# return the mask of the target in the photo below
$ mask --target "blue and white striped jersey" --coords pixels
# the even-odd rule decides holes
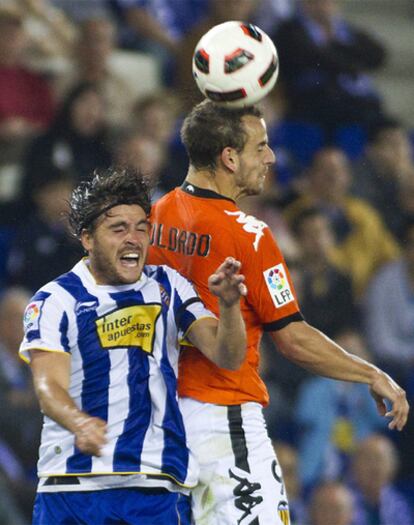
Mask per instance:
[[[81,453],[75,446],[73,434],[45,415],[40,446],[38,468],[39,477],[58,476],[79,476],[125,474],[146,474],[149,479],[169,480],[185,488],[197,483],[198,468],[187,446],[184,425],[177,401],[176,382],[179,341],[183,340],[191,324],[200,318],[213,316],[202,304],[190,283],[175,271],[165,266],[147,266],[139,281],[131,285],[111,286],[97,285],[87,266],[87,260],[81,260],[72,270],[41,288],[33,297],[25,312],[25,336],[20,348],[20,356],[30,362],[30,349],[69,353],[71,360],[71,376],[69,393],[79,407],[90,415],[102,418],[108,425],[108,441],[100,458]]]

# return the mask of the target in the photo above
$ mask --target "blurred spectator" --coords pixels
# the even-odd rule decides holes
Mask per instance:
[[[24,62],[24,55],[27,42],[27,36],[23,27],[22,17],[12,11],[0,9],[0,137],[1,151],[0,162],[15,160],[20,153],[19,147],[21,142],[45,128],[51,121],[53,114],[53,104],[50,86],[43,77],[27,68]]]
[[[172,92],[165,90],[145,96],[137,102],[134,108],[134,123],[137,128],[160,144],[167,145],[174,139],[177,128],[177,118],[180,112],[181,108],[180,102],[177,96]]]
[[[368,343],[373,353],[376,357],[387,370],[392,371],[406,386],[408,374],[414,373],[414,218],[407,223],[401,244],[402,254],[400,258],[388,264],[375,274],[368,288],[364,305],[365,309],[365,324]]]
[[[153,203],[165,193],[162,187],[162,175],[166,160],[166,152],[162,145],[150,137],[144,135],[139,131],[132,131],[126,135],[120,143],[117,151],[116,160],[117,164],[125,166],[129,166],[139,170],[145,175],[150,182],[152,190],[152,197]]]
[[[0,467],[11,484],[15,486],[18,503],[25,511],[27,516],[30,516],[36,483],[36,462],[39,443],[39,433],[41,429],[41,420],[37,401],[34,393],[31,376],[22,360],[19,358],[18,351],[23,334],[23,314],[31,294],[23,288],[9,287],[0,298],[0,403],[4,409],[0,411],[1,440],[0,445]]]
[[[111,0],[50,0],[55,7],[62,11],[76,24],[82,23],[84,20],[97,17],[105,17],[110,15],[112,10],[111,5]]]
[[[116,37],[115,28],[110,19],[100,18],[83,20],[79,28],[79,37],[73,49],[73,60],[69,71],[63,71],[56,83],[58,93],[67,93],[70,88],[83,82],[96,85],[104,99],[106,119],[109,125],[118,128],[127,126],[137,96],[137,90],[132,89],[127,76],[114,67],[113,57]],[[135,84],[139,86],[139,80]]]
[[[211,27],[224,22],[232,20],[238,20],[250,22],[254,12],[259,4],[259,0],[227,0],[224,2],[221,0],[210,0],[206,5],[208,8],[206,12],[206,16],[202,19],[188,31],[178,44],[177,59],[174,80],[174,86],[180,94],[185,108],[188,109],[196,103],[201,101],[203,97],[199,92],[192,76],[192,58],[195,47],[199,40]]]
[[[300,282],[299,288],[301,310],[306,320],[312,325],[331,337],[347,328],[354,328],[357,324],[357,312],[352,293],[352,282],[350,276],[343,273],[334,266],[330,259],[330,254],[335,248],[335,238],[329,218],[317,208],[308,208],[299,213],[293,222],[292,228],[296,235],[298,245],[300,249],[300,262],[298,266]]]
[[[140,38],[157,43],[166,49],[174,52],[176,49],[176,44],[190,29],[199,18],[203,16],[205,10],[209,2],[204,0],[161,0],[156,3],[150,0],[114,0],[115,5],[128,24],[130,29],[135,33],[135,39]]]
[[[414,168],[405,179],[400,182],[399,189],[399,197],[400,211],[401,221],[398,228],[398,237],[400,238],[403,236],[405,227],[408,221],[413,220],[414,222]]]
[[[311,517],[310,525],[353,525],[353,497],[349,489],[342,483],[335,481],[321,483],[316,487],[312,495],[309,512]],[[359,525],[359,523],[355,523],[354,525]]]
[[[55,168],[73,172],[75,184],[88,177],[97,168],[111,165],[112,155],[108,146],[108,129],[106,123],[105,107],[102,97],[94,84],[86,83],[81,83],[71,90],[63,102],[51,126],[44,134],[37,138],[30,144],[24,160],[24,168],[22,194],[25,202],[29,202],[31,189],[37,185],[36,181]]]
[[[354,177],[353,194],[371,203],[380,213],[389,229],[396,235],[401,233],[400,229],[404,220],[404,210],[401,205],[401,188],[407,180],[414,176],[414,164],[410,141],[408,133],[398,121],[391,119],[383,119],[372,126],[368,137],[368,141],[363,158],[354,166]]]
[[[71,239],[67,229],[64,215],[67,210],[67,205],[73,186],[73,178],[67,172],[56,170],[45,171],[42,179],[37,179],[36,184],[33,188],[33,200],[35,209],[31,216],[30,221],[22,221],[16,232],[7,263],[8,277],[8,283],[24,286],[32,292],[64,272],[69,271],[73,264],[82,254],[77,242]],[[26,216],[26,212],[22,211],[22,215]]]
[[[279,53],[281,66],[280,71],[281,77],[289,103],[289,117],[317,122],[330,132],[342,124],[356,122],[363,125],[368,124],[381,113],[381,102],[368,73],[384,65],[385,51],[381,43],[365,31],[358,28],[345,20],[340,11],[340,4],[335,0],[301,0],[296,15],[292,18],[281,24],[274,37]]]
[[[331,259],[336,266],[352,277],[354,295],[356,299],[360,298],[372,274],[385,263],[397,257],[399,253],[398,245],[391,234],[383,223],[377,211],[361,199],[351,196],[349,189],[352,178],[349,164],[343,152],[335,148],[323,148],[315,156],[308,173],[304,180],[303,194],[291,203],[286,209],[286,216],[291,224],[300,212],[309,207],[316,207],[326,215],[331,222],[335,236],[336,244],[335,249],[331,254]]]
[[[289,504],[289,508],[291,521],[291,525],[305,525],[307,513],[306,510],[306,506],[303,497],[300,480],[298,474],[298,455],[296,449],[287,443],[281,441],[272,442],[283,474],[283,478]]]
[[[393,524],[404,525],[410,525],[414,524],[414,518],[408,502],[403,495],[393,484],[398,466],[397,452],[391,440],[381,435],[372,435],[358,444],[353,459],[353,476],[355,484],[354,497],[354,524],[359,525],[389,525]]]
[[[120,37],[122,47],[129,49],[137,49],[151,54],[159,60],[164,73],[164,81],[167,85],[171,83],[175,63],[175,59],[178,55],[178,44],[181,39],[204,15],[209,4],[208,0],[159,0],[155,2],[151,0],[112,0],[111,6],[116,14],[120,25]]]
[[[28,521],[19,507],[6,477],[2,472],[0,475],[0,523],[3,525],[27,525]]]
[[[374,432],[386,428],[386,420],[377,413],[376,406],[370,395],[366,385],[335,381],[327,378],[315,377],[307,380],[302,384],[299,392],[295,414],[299,437],[299,473],[304,489],[308,490],[321,481],[336,479],[347,473],[351,455],[357,442]],[[357,332],[347,331],[337,335],[335,341],[352,353],[369,361],[369,356],[365,348],[365,344]]]
[[[274,184],[272,175],[269,172],[265,182],[265,190],[259,195],[240,199],[240,207],[244,213],[260,218],[270,229],[277,240],[279,246],[283,252],[286,259],[294,265],[300,255],[300,249],[284,216],[280,209],[278,202],[279,193]]]
[[[134,109],[133,125],[152,140],[156,142],[165,151],[169,162],[162,176],[161,185],[164,191],[168,191],[182,184],[183,177],[188,165],[187,155],[181,141],[179,134],[179,127],[177,119],[181,109],[181,100],[169,90],[163,90],[147,96],[138,101]]]
[[[51,0],[3,0],[6,2],[13,3],[14,7],[24,21],[24,25],[30,44],[26,50],[27,55],[29,62],[43,70],[48,68],[54,60],[58,60],[69,55],[77,34],[77,30],[75,25],[64,13],[64,12],[53,5]]]
[[[253,22],[266,32],[269,33],[276,30],[275,29],[281,22],[292,15],[294,7],[291,0],[259,0],[257,7],[255,8]]]

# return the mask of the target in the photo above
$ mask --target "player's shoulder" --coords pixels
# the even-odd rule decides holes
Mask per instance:
[[[33,296],[31,300],[44,299],[53,296],[58,297],[64,295],[66,289],[70,288],[73,283],[76,282],[76,275],[71,271],[59,276],[45,284],[36,291]]]
[[[224,212],[227,222],[230,226],[232,233],[237,241],[237,243],[243,245],[247,250],[251,245],[257,252],[262,243],[267,242],[266,238],[269,240],[273,238],[269,226],[265,221],[261,220],[254,216],[236,208],[237,209],[225,209]]]
[[[31,326],[34,320],[40,318],[40,314],[44,313],[46,305],[47,309],[46,319],[58,315],[64,311],[67,311],[72,309],[74,302],[73,297],[63,288],[59,284],[57,279],[56,279],[47,283],[37,290],[31,298],[25,309],[23,320],[25,329]]]
[[[152,205],[152,211],[162,208],[168,204],[166,203],[168,203],[177,198],[177,193],[179,189],[180,188],[175,188],[160,196]]]
[[[146,265],[144,268],[144,272],[147,277],[151,280],[153,280],[161,284],[165,283],[165,281],[168,281],[172,287],[176,287],[178,283],[188,282],[188,280],[184,277],[176,270],[167,265]]]
[[[35,292],[32,298],[33,302],[43,302],[47,301],[48,304],[60,305],[64,310],[69,309],[79,301],[85,300],[83,299],[89,295],[85,285],[84,278],[82,275],[81,262],[79,262],[69,271],[60,275],[53,280],[48,282]]]
[[[236,207],[223,208],[223,212],[228,219],[228,222],[233,224],[237,227],[247,232],[251,229],[262,229],[268,228],[268,224],[264,221],[251,214],[247,213]]]

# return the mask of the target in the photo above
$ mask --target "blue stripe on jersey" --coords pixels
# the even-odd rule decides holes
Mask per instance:
[[[186,301],[186,303],[183,302],[177,290],[176,289],[175,295],[175,299],[174,304],[175,302],[174,311],[175,317],[178,327],[184,334],[188,329],[191,325],[196,319],[196,318],[192,313],[185,309],[186,304],[192,303],[191,299]]]
[[[149,374],[149,365],[148,356],[143,352],[137,348],[128,348],[129,371],[128,375],[129,401],[129,410],[128,415],[125,421],[122,434],[117,441],[114,452],[113,465],[114,472],[125,472],[145,470],[141,466],[141,457],[144,439],[151,420],[151,397],[148,386]]]
[[[128,348],[129,371],[127,380],[129,391],[129,412],[124,424],[123,432],[117,441],[114,453],[113,466],[114,472],[141,471],[141,456],[144,439],[151,420],[151,397],[148,384],[149,376],[149,356],[137,347]],[[132,290],[110,294],[112,299],[116,301],[118,308],[123,308],[132,305],[145,304],[142,294],[137,291]]]
[[[81,395],[81,409],[93,417],[98,417],[107,422],[108,410],[110,359],[108,353],[102,351],[95,329],[95,321],[97,314],[95,308],[86,308],[82,310],[82,303],[92,303],[99,304],[97,297],[89,293],[82,283],[80,278],[72,271],[60,277],[55,281],[76,299],[78,337],[78,345],[81,356],[84,377]],[[81,453],[75,446],[74,454],[66,460],[67,473],[87,473],[91,471],[92,465],[92,456]]]
[[[176,395],[177,387],[177,381],[174,372],[166,355],[166,349],[163,348],[163,354],[160,367],[164,377],[167,389],[165,412],[163,423],[164,433],[164,446],[162,458],[162,471],[170,474],[181,483],[184,483],[188,471],[189,453],[186,444],[186,435],[182,416],[179,409]]]
[[[39,301],[43,301],[48,298],[51,294],[50,292],[43,291],[39,291],[32,297],[31,302]]]
[[[42,302],[46,300],[51,294],[50,292],[40,291],[39,290],[32,298],[30,302]],[[28,342],[32,342],[33,340],[40,339],[41,337],[40,331],[41,330],[38,329],[34,330],[28,330],[25,336]],[[40,322],[42,315],[42,306],[40,306],[40,311],[38,320],[37,325],[40,326]]]
[[[163,419],[164,437],[164,446],[162,458],[162,471],[168,473],[183,484],[187,474],[189,459],[189,454],[186,445],[186,438],[183,420],[178,406],[177,397],[177,381],[175,373],[168,358],[166,339],[164,337],[160,366],[166,385],[167,391],[164,420]],[[159,268],[156,275],[152,275],[159,283],[160,287],[164,288],[171,297],[171,285],[166,272],[161,268]],[[168,305],[163,304],[162,312],[164,328],[167,326]],[[175,293],[175,298],[177,297],[177,293]]]
[[[69,342],[68,337],[68,317],[66,313],[67,312],[64,312],[61,319],[59,326],[59,330],[61,334],[61,342],[62,346],[65,350],[65,352],[70,352]]]

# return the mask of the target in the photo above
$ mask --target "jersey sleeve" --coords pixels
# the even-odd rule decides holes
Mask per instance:
[[[25,310],[23,321],[24,327],[24,337],[19,350],[20,357],[26,362],[30,362],[30,351],[35,349],[56,352],[69,353],[71,345],[70,340],[71,338],[69,330],[69,313],[64,307],[62,303],[52,291],[46,289],[40,291],[35,294]]]
[[[177,272],[174,271],[175,277],[174,283],[175,293],[173,309],[174,307],[174,316],[178,332],[178,341],[181,343],[185,342],[185,335],[189,330],[193,323],[203,318],[216,318],[212,312],[206,308],[194,288],[191,283]]]
[[[265,331],[274,331],[282,328],[291,322],[303,320],[299,307],[296,294],[288,268],[280,249],[269,228],[265,223],[258,221],[261,225],[259,230],[260,235],[254,232],[244,231],[242,236],[240,259],[242,263],[241,273],[245,274],[248,291],[247,301],[253,308]]]

